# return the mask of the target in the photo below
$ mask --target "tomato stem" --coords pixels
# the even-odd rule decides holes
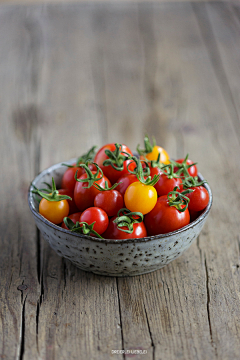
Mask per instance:
[[[78,222],[77,220],[76,225],[70,218],[66,217],[63,220],[67,228],[72,232],[79,233],[85,235],[89,235],[93,234],[97,237],[103,239],[94,229],[93,231],[93,227],[95,223],[94,221],[92,224],[89,224],[85,222]]]
[[[120,171],[122,171],[124,168],[124,161],[131,158],[131,156],[129,153],[122,151],[122,145],[117,143],[115,143],[115,150],[113,151],[111,151],[108,149],[105,150],[105,154],[109,157],[103,162],[103,166],[112,166],[115,170]]]
[[[55,202],[63,200],[67,200],[67,199],[71,200],[73,199],[69,196],[65,195],[59,195],[59,193],[57,189],[56,190],[56,186],[53,176],[52,178],[52,185],[51,192],[49,193],[45,193],[38,189],[32,183],[32,185],[34,188],[35,189],[31,191],[35,194],[36,194],[49,201]],[[50,191],[47,189],[42,189],[42,190],[46,191]],[[51,186],[49,185],[48,185],[49,187]]]
[[[196,187],[201,186],[205,183],[207,183],[207,181],[205,180],[199,181],[197,176],[195,177],[190,176],[186,177],[183,181],[183,187],[184,189],[188,189],[192,187]]]
[[[113,190],[122,182],[116,183],[110,187],[109,188],[108,183],[109,182],[105,181],[105,187],[100,186],[98,183],[94,183],[93,186],[100,191],[106,191]]]
[[[140,212],[132,212],[128,209],[127,208],[123,208],[118,211],[117,217],[113,222],[117,224],[117,228],[122,231],[128,233],[132,233],[134,229],[133,228],[133,224],[137,223],[141,223],[143,220],[143,214]],[[123,229],[123,227],[127,227],[127,229]]]
[[[83,187],[84,188],[89,188],[93,185],[95,181],[98,181],[102,179],[103,177],[103,173],[100,167],[96,163],[92,162],[91,164],[93,164],[96,166],[97,170],[97,171],[94,175],[92,172],[89,168],[88,166],[88,162],[85,164],[81,164],[78,166],[84,168],[87,174],[87,177],[83,179],[78,179],[77,176],[78,169],[76,172],[74,177],[76,181],[81,182],[88,183],[88,185]],[[101,174],[101,176],[99,178],[98,176],[100,172]]]
[[[134,156],[132,158],[134,162],[135,162],[137,166],[137,170],[136,175],[138,179],[141,183],[145,185],[154,186],[158,181],[160,177],[160,175],[154,175],[152,179],[150,175],[146,178],[145,180],[144,175],[145,177],[142,165],[141,160]]]
[[[150,141],[149,136],[146,134],[144,138],[144,144],[145,148],[143,149],[139,149],[140,145],[138,143],[137,150],[137,151],[139,155],[143,155],[143,156],[147,154],[152,152],[154,147],[155,145],[156,147],[156,141],[154,137],[152,137],[152,142],[153,142],[151,145]]]
[[[168,200],[169,206],[174,206],[178,211],[183,212],[188,208],[188,204],[190,200],[187,196],[184,196],[187,194],[193,192],[193,190],[189,189],[186,190],[182,192],[180,192],[176,189],[180,189],[176,186],[173,191],[169,192],[167,196]],[[184,207],[181,206],[185,205],[184,206]]]

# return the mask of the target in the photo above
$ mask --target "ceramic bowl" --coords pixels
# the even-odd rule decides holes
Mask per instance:
[[[60,163],[50,167],[42,172],[35,178],[30,186],[28,194],[28,202],[36,224],[42,235],[57,254],[69,260],[80,269],[102,275],[111,276],[131,276],[138,275],[154,271],[165,266],[178,257],[188,248],[201,231],[209,213],[212,203],[212,193],[208,184],[204,185],[209,194],[210,200],[208,206],[199,217],[188,225],[176,231],[170,233],[136,239],[122,240],[114,240],[102,239],[70,232],[48,221],[38,213],[38,203],[35,199],[35,195],[32,193],[33,185],[39,188],[43,187],[43,182],[51,183],[52,176],[56,183],[57,188],[60,188],[61,179],[66,169],[67,168]],[[77,159],[73,159],[65,163],[73,164]],[[199,179],[203,179],[202,175],[198,173]]]

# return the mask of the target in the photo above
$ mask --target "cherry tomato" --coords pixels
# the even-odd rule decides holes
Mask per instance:
[[[109,217],[117,215],[118,211],[122,208],[123,208],[124,201],[123,203],[123,197],[119,191],[115,190],[105,190],[107,191],[102,191],[98,194],[96,196],[94,200],[94,206],[102,209],[106,212]]]
[[[95,223],[92,230],[96,231],[100,236],[103,232],[105,232],[108,226],[109,222],[108,216],[104,210],[100,208],[96,207],[90,207],[83,212],[80,217],[80,222],[85,222],[89,224],[90,226],[94,221]]]
[[[174,206],[169,206],[167,195],[163,196],[159,197],[154,209],[145,216],[144,222],[149,236],[160,234],[163,234],[174,231],[183,227],[190,223],[190,217],[188,209],[183,212],[178,211]]]
[[[153,186],[156,188],[158,195],[159,196],[167,195],[169,192],[173,191],[176,186],[180,188],[181,183],[182,185],[182,180],[179,178],[169,178],[167,175],[163,174],[162,174],[159,179],[157,183]]]
[[[169,156],[165,149],[162,148],[162,147],[155,145],[153,148],[152,152],[146,154],[145,156],[149,161],[156,160],[157,160],[159,153],[161,154],[160,157],[160,162],[164,164],[168,164],[170,163],[169,158]],[[145,157],[141,157],[139,158],[143,158]]]
[[[157,200],[157,192],[155,188],[153,186],[144,184],[138,181],[139,182],[134,182],[130,184],[125,193],[124,197],[124,201],[127,208],[133,212],[140,212],[144,215],[146,214],[152,210],[156,204]]]
[[[83,213],[79,212],[76,212],[78,213],[74,213],[68,216],[74,223],[75,224],[80,221],[80,215]],[[69,230],[66,226],[64,222],[62,222],[61,227],[67,230]]]
[[[201,215],[202,211],[193,211],[189,210],[190,216],[190,220],[191,222],[195,220]]]
[[[116,181],[120,184],[116,187],[117,192],[118,191],[124,196],[126,190],[130,184],[134,182],[138,182],[139,181],[136,175],[132,174],[126,174],[124,175],[117,180],[119,181]]]
[[[192,187],[190,188],[194,191],[193,192],[186,195],[190,200],[188,207],[190,211],[200,211],[204,209],[205,209],[208,204],[209,200],[209,196],[208,192],[205,187],[201,186],[196,186],[198,187]]]
[[[190,176],[194,177],[197,176],[198,172],[197,166],[195,165],[192,166],[187,169]],[[186,165],[190,165],[193,164],[193,160],[192,162],[189,158],[188,160],[187,158]],[[181,164],[183,163],[185,159],[180,159],[176,160],[177,163]],[[178,167],[174,167],[174,172],[177,172],[179,170]],[[183,173],[181,173],[181,176],[183,176]]]
[[[63,220],[64,217],[68,216],[69,212],[69,205],[67,200],[55,201],[50,201],[43,198],[42,198],[39,205],[39,213],[43,216],[48,220],[55,224],[60,224]]]
[[[143,222],[139,223],[134,223],[133,226],[133,232],[131,233],[127,233],[119,229],[118,229],[117,225],[113,222],[116,218],[116,216],[110,220],[108,228],[102,236],[106,239],[115,239],[119,240],[124,239],[140,238],[148,236],[147,235],[147,233],[146,228]],[[123,227],[124,230],[127,230],[127,227]]]
[[[117,182],[117,181],[120,177],[128,172],[127,166],[129,165],[131,171],[135,168],[135,163],[131,160],[125,160],[123,166],[123,170],[119,171],[115,169],[110,165],[106,166],[103,165],[103,162],[108,159],[109,159],[105,152],[105,150],[107,150],[114,151],[116,148],[115,144],[111,143],[112,144],[107,144],[105,145],[101,148],[100,149],[95,156],[94,161],[94,162],[98,164],[101,169],[102,169],[104,174],[113,184]],[[122,144],[122,150],[121,154],[125,155],[124,154],[123,152],[125,152],[132,156],[133,155],[131,151],[126,145]]]
[[[93,185],[89,188],[84,188],[89,185],[88,184],[87,182],[78,182],[77,180],[74,190],[74,200],[77,206],[80,211],[83,211],[88,208],[93,206],[94,204],[94,199],[95,197],[100,191],[96,189]],[[96,183],[105,188],[105,181],[107,181],[108,186],[111,187],[111,184],[109,180],[104,175],[103,178],[97,181],[96,182]],[[85,179],[87,178],[87,174],[85,173],[78,179]],[[96,171],[92,171],[93,174],[96,174]],[[99,172],[98,179],[99,177],[100,179],[101,175]]]
[[[73,199],[71,200],[67,199],[69,206],[69,214],[72,214],[78,212],[78,209],[75,203],[73,196],[73,191],[72,191],[68,189],[59,189],[58,191],[60,195],[67,195],[71,197]]]
[[[63,189],[68,189],[73,192],[76,183],[75,176],[76,171],[78,171],[77,176],[79,178],[85,173],[85,169],[84,168],[73,166],[75,167],[69,167],[65,172],[62,178],[61,187]],[[96,166],[93,164],[89,164],[88,166],[91,171],[96,170]]]

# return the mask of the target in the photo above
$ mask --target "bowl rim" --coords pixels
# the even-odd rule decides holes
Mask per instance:
[[[44,176],[61,167],[64,167],[63,163],[66,164],[71,165],[76,162],[77,158],[74,158],[67,161],[61,162],[53,165],[40,172],[33,180],[30,184],[28,191],[28,201],[29,207],[34,216],[38,218],[42,222],[49,227],[55,230],[66,234],[67,235],[71,235],[80,239],[82,238],[91,240],[95,242],[108,244],[109,243],[119,244],[148,242],[149,241],[158,240],[168,238],[175,235],[183,233],[189,229],[194,227],[205,219],[208,215],[212,205],[213,197],[211,189],[208,183],[204,183],[203,185],[207,190],[209,194],[209,202],[207,206],[201,215],[196,219],[192,222],[185,226],[179,229],[172,232],[139,238],[125,239],[118,240],[116,239],[103,239],[86,235],[75,233],[68,230],[64,229],[60,226],[54,224],[45,218],[35,209],[32,190],[34,185]],[[201,181],[205,178],[198,172],[198,176]]]

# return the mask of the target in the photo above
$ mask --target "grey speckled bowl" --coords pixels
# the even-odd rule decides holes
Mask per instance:
[[[163,267],[178,257],[186,250],[201,231],[209,213],[212,203],[212,191],[206,183],[204,187],[208,190],[210,198],[209,204],[202,214],[194,221],[188,225],[176,231],[166,234],[151,236],[139,239],[119,240],[98,239],[90,236],[86,236],[72,233],[55,225],[47,220],[38,213],[38,204],[32,191],[33,187],[29,186],[28,201],[36,224],[44,238],[59,255],[68,259],[80,269],[98,274],[110,276],[132,276],[147,273],[159,269]],[[32,183],[38,188],[42,188],[42,182],[46,182],[50,183],[53,176],[57,186],[60,187],[61,179],[66,167],[60,163],[50,167],[39,174]],[[77,159],[74,159],[67,162],[71,164]],[[200,173],[198,178],[203,179]]]

